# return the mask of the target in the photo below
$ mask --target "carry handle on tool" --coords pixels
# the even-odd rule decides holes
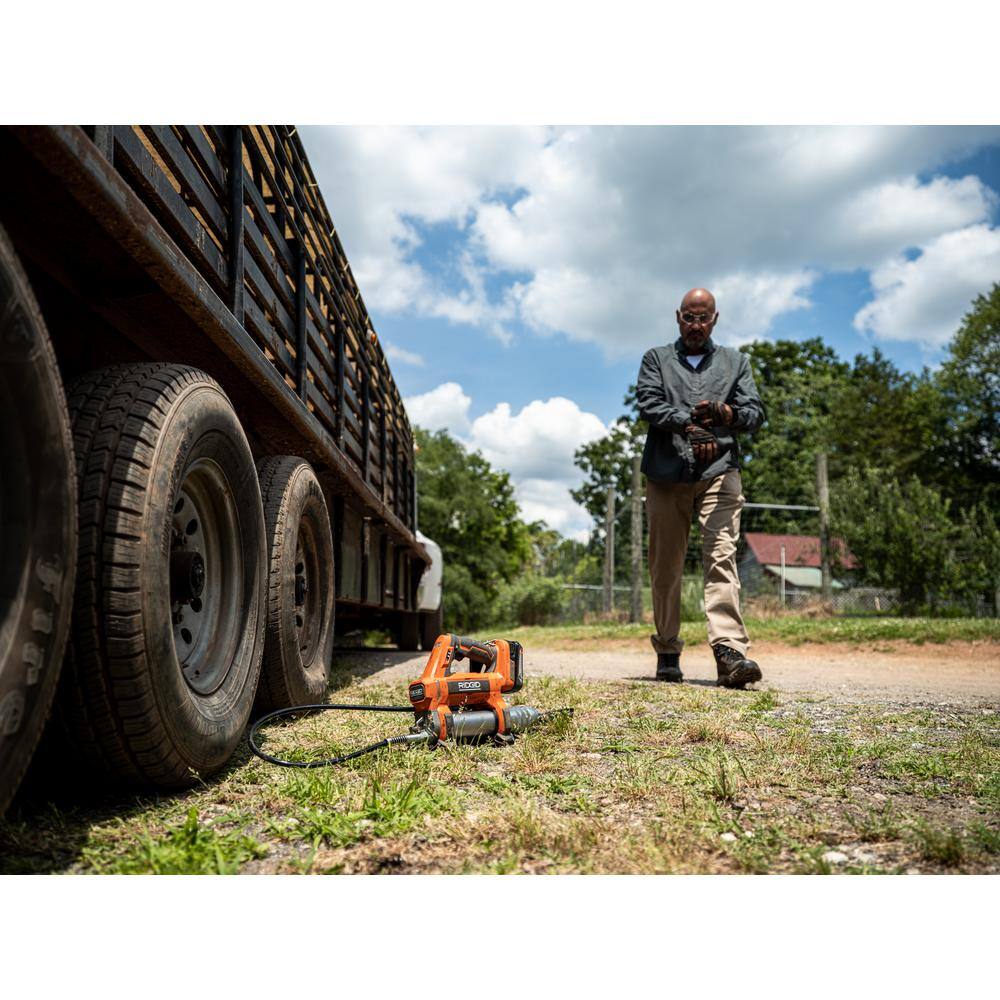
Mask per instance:
[[[450,635],[450,643],[454,650],[452,659],[456,662],[466,658],[472,663],[480,664],[483,671],[491,671],[496,667],[497,659],[497,648],[495,644],[457,635]]]

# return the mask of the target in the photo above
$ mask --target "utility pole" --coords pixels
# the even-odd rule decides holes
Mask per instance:
[[[615,515],[615,486],[609,486],[607,492],[605,530],[605,547],[603,607],[604,613],[610,613],[614,609],[613,592],[614,568],[614,537]]]
[[[638,622],[642,621],[642,550],[643,524],[641,486],[641,457],[638,453],[632,456],[631,509],[631,595],[630,622]]]
[[[829,492],[827,462],[827,456],[825,452],[818,452],[816,458],[816,478],[819,509],[820,554],[821,568],[821,595],[824,602],[832,602],[832,582],[830,552],[829,523]]]

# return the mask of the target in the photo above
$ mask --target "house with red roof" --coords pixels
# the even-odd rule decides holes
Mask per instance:
[[[752,592],[764,589],[776,589],[780,584],[783,561],[786,593],[819,593],[821,586],[820,541],[818,536],[784,535],[749,532],[744,535],[745,550],[739,561],[739,575],[742,586]],[[847,589],[853,572],[861,565],[842,540],[834,537],[831,541],[832,585],[834,590]]]

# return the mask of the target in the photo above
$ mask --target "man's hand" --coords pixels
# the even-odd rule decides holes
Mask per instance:
[[[694,408],[691,415],[693,422],[707,428],[720,425],[729,426],[733,423],[735,414],[732,406],[720,401],[701,400]]]
[[[685,429],[685,434],[692,447],[693,455],[697,464],[708,465],[715,459],[718,453],[718,440],[712,432],[694,424],[690,424]]]

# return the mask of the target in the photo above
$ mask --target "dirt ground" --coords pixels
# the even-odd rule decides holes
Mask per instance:
[[[1000,873],[1000,641],[818,643],[757,642],[751,651],[765,673],[756,693],[717,689],[711,652],[703,640],[682,655],[685,685],[655,683],[655,657],[646,639],[582,636],[526,641],[527,684],[517,698],[546,711],[573,705],[575,715],[538,727],[511,746],[452,745],[432,753],[420,747],[363,756],[348,766],[291,772],[273,767],[241,748],[225,771],[185,793],[148,797],[72,784],[67,788],[34,788],[0,823],[0,873],[486,873],[850,873]],[[336,650],[330,702],[405,703],[405,685],[422,673],[427,654],[383,649]],[[401,717],[326,712],[267,730],[271,752],[325,758],[401,730]]]
[[[765,676],[756,689],[821,694],[848,701],[902,704],[940,704],[988,707],[1000,705],[1000,644],[983,642],[917,645],[897,642],[879,642],[873,649],[834,643],[794,646],[762,641],[753,645],[751,654],[760,664]],[[525,648],[526,679],[547,675],[599,680],[652,680],[656,658],[647,645],[633,641],[609,640],[594,650]],[[336,663],[354,676],[363,676],[366,683],[407,683],[419,676],[426,661],[426,653],[402,653],[392,648],[337,652]],[[686,682],[699,685],[714,684],[716,672],[709,646],[701,645],[685,650],[681,662]]]

